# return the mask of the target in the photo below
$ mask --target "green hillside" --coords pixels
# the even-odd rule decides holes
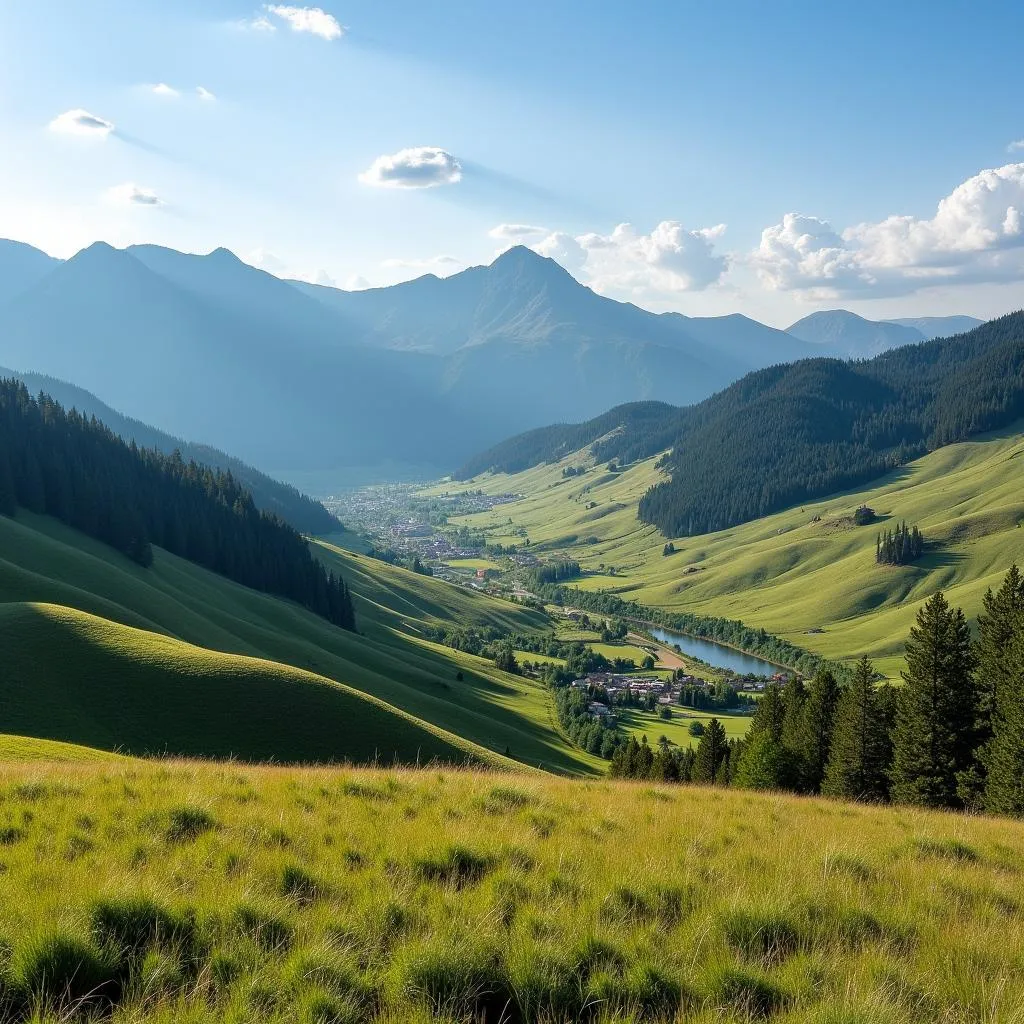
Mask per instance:
[[[839,494],[733,528],[696,537],[674,539],[675,554],[663,555],[666,538],[636,518],[637,501],[662,475],[653,457],[614,475],[594,465],[582,476],[562,478],[563,468],[593,463],[585,451],[514,476],[500,474],[480,477],[465,485],[445,484],[439,489],[480,488],[491,493],[518,492],[527,497],[457,522],[486,528],[495,540],[517,541],[511,529],[521,526],[544,558],[570,554],[588,573],[577,585],[613,591],[650,606],[730,617],[783,636],[800,646],[841,660],[868,653],[891,678],[899,675],[904,640],[922,601],[938,588],[946,588],[950,600],[975,617],[986,587],[996,588],[1010,563],[1024,559],[1024,438],[1018,428],[945,447],[893,472],[868,487]],[[874,556],[876,533],[903,520],[921,528],[929,545],[920,561],[906,566],[877,565]],[[851,514],[862,503],[877,511],[879,523],[854,527]]]
[[[42,604],[10,603],[0,606],[0,628],[5,644],[0,692],[6,729],[20,735],[66,740],[79,745],[138,754],[180,754],[292,762],[341,761],[481,760],[483,752],[357,691],[311,673],[264,660],[214,652],[65,607]]]
[[[598,762],[574,750],[555,728],[548,693],[541,684],[501,673],[491,663],[416,639],[415,627],[452,614],[469,623],[509,622],[524,630],[541,626],[540,615],[379,563],[324,547],[324,559],[345,561],[365,636],[346,632],[292,603],[245,588],[156,548],[152,567],[144,569],[109,548],[48,518],[19,513],[17,519],[0,518],[0,602],[20,607],[22,639],[11,645],[10,660],[20,665],[21,679],[39,676],[19,692],[25,705],[17,732],[54,739],[81,739],[110,749],[157,750],[291,759],[368,757],[388,749],[411,761],[428,748],[462,761],[471,745],[530,764],[565,772],[595,771]],[[47,700],[76,675],[72,659],[43,657],[54,635],[73,645],[84,661],[94,657],[97,675],[79,675],[77,685],[91,684],[107,690],[111,720],[104,726],[51,717]],[[148,665],[151,714],[164,687],[178,698],[163,727],[137,720],[130,734],[118,700],[137,683],[141,665]],[[235,694],[245,697],[244,683],[262,687],[272,708],[250,733],[232,719]],[[217,695],[187,690],[198,663],[222,682]],[[294,721],[299,693],[310,717],[324,716],[323,701],[329,700],[334,727]],[[62,606],[95,618],[43,617],[25,607],[37,604]],[[365,730],[339,723],[358,707]],[[211,722],[189,701],[201,697],[211,702]],[[401,612],[387,614],[378,607],[385,595]],[[151,664],[145,651],[164,651],[163,661]],[[345,684],[344,689],[322,689],[323,679]],[[386,716],[366,696],[391,706]],[[225,661],[211,654],[242,656]]]

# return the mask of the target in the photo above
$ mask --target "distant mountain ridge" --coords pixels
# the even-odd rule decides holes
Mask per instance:
[[[823,346],[829,355],[835,355],[845,358],[869,358],[891,348],[964,333],[981,325],[983,321],[967,316],[909,318],[890,321],[872,321],[845,310],[828,310],[813,313],[787,328],[787,333],[808,343]]]
[[[392,287],[353,292],[282,280],[246,264],[223,248],[200,257],[149,244],[119,250],[98,242],[66,261],[55,261],[29,246],[0,244],[0,364],[71,381],[126,414],[173,436],[199,437],[265,471],[326,494],[341,477],[379,477],[381,465],[405,466],[420,476],[440,474],[507,436],[553,421],[582,421],[627,401],[698,402],[754,369],[819,354],[823,346],[738,315],[702,318],[654,313],[598,295],[553,261],[516,246],[490,263],[441,279],[429,275]]]

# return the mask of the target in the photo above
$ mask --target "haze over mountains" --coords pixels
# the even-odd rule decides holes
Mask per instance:
[[[695,319],[676,313],[657,314],[598,295],[572,278],[559,264],[523,247],[511,248],[492,263],[442,279],[430,275],[391,287],[352,292],[280,279],[246,264],[223,248],[199,257],[148,244],[119,250],[98,242],[63,263],[19,242],[0,242],[0,365],[57,377],[89,390],[109,405],[172,435],[202,441],[319,493],[352,479],[446,472],[470,455],[514,433],[551,422],[584,420],[624,401],[655,399],[682,405],[701,400],[754,369],[818,354],[859,355],[963,328],[946,321],[878,325],[846,313],[814,314],[785,333],[740,315]]]

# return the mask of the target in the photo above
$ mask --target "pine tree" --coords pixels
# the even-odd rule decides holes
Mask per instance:
[[[791,789],[794,774],[792,758],[780,739],[776,739],[767,729],[756,734],[745,744],[733,778],[733,784],[742,788],[765,790]]]
[[[1015,564],[1007,574],[998,594],[993,598],[990,592],[985,596],[985,614],[979,617],[978,678],[984,699],[994,706],[988,720],[991,736],[984,750],[985,777],[983,803],[986,810],[994,813],[1024,815],[1024,582]]]
[[[1000,713],[1001,698],[1007,690],[1016,688],[1019,684],[1014,675],[1015,666],[1010,656],[1013,637],[1024,615],[1024,579],[1015,563],[1008,571],[998,592],[994,595],[989,588],[983,598],[984,611],[978,616],[978,638],[976,643],[979,728],[983,742],[990,738],[995,726],[994,720]]]
[[[707,724],[699,741],[691,774],[691,779],[694,783],[711,784],[716,782],[720,768],[728,753],[727,737],[724,728],[717,718],[712,718]]]
[[[816,793],[820,791],[829,757],[832,741],[834,722],[841,691],[832,673],[825,669],[810,683],[796,742],[801,774],[801,787],[805,792]]]
[[[836,710],[830,751],[821,790],[825,795],[871,801],[886,800],[889,743],[884,720],[873,682],[874,667],[865,655],[857,664],[852,682],[842,694]]]
[[[940,590],[921,609],[906,645],[907,670],[902,674],[906,684],[899,695],[893,739],[892,794],[894,800],[931,807],[954,807],[963,804],[958,789],[958,775],[971,768],[976,737],[976,694],[973,673],[975,662],[968,625],[960,608],[951,608]]]

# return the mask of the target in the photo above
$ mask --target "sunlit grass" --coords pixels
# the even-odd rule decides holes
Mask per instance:
[[[9,1019],[58,1021],[95,1012],[114,1022],[543,1021],[654,1021],[987,1022],[1024,1020],[1023,824],[748,793],[464,772],[246,768],[237,765],[125,762],[106,764],[2,766],[0,772],[0,928],[4,1004]]]

